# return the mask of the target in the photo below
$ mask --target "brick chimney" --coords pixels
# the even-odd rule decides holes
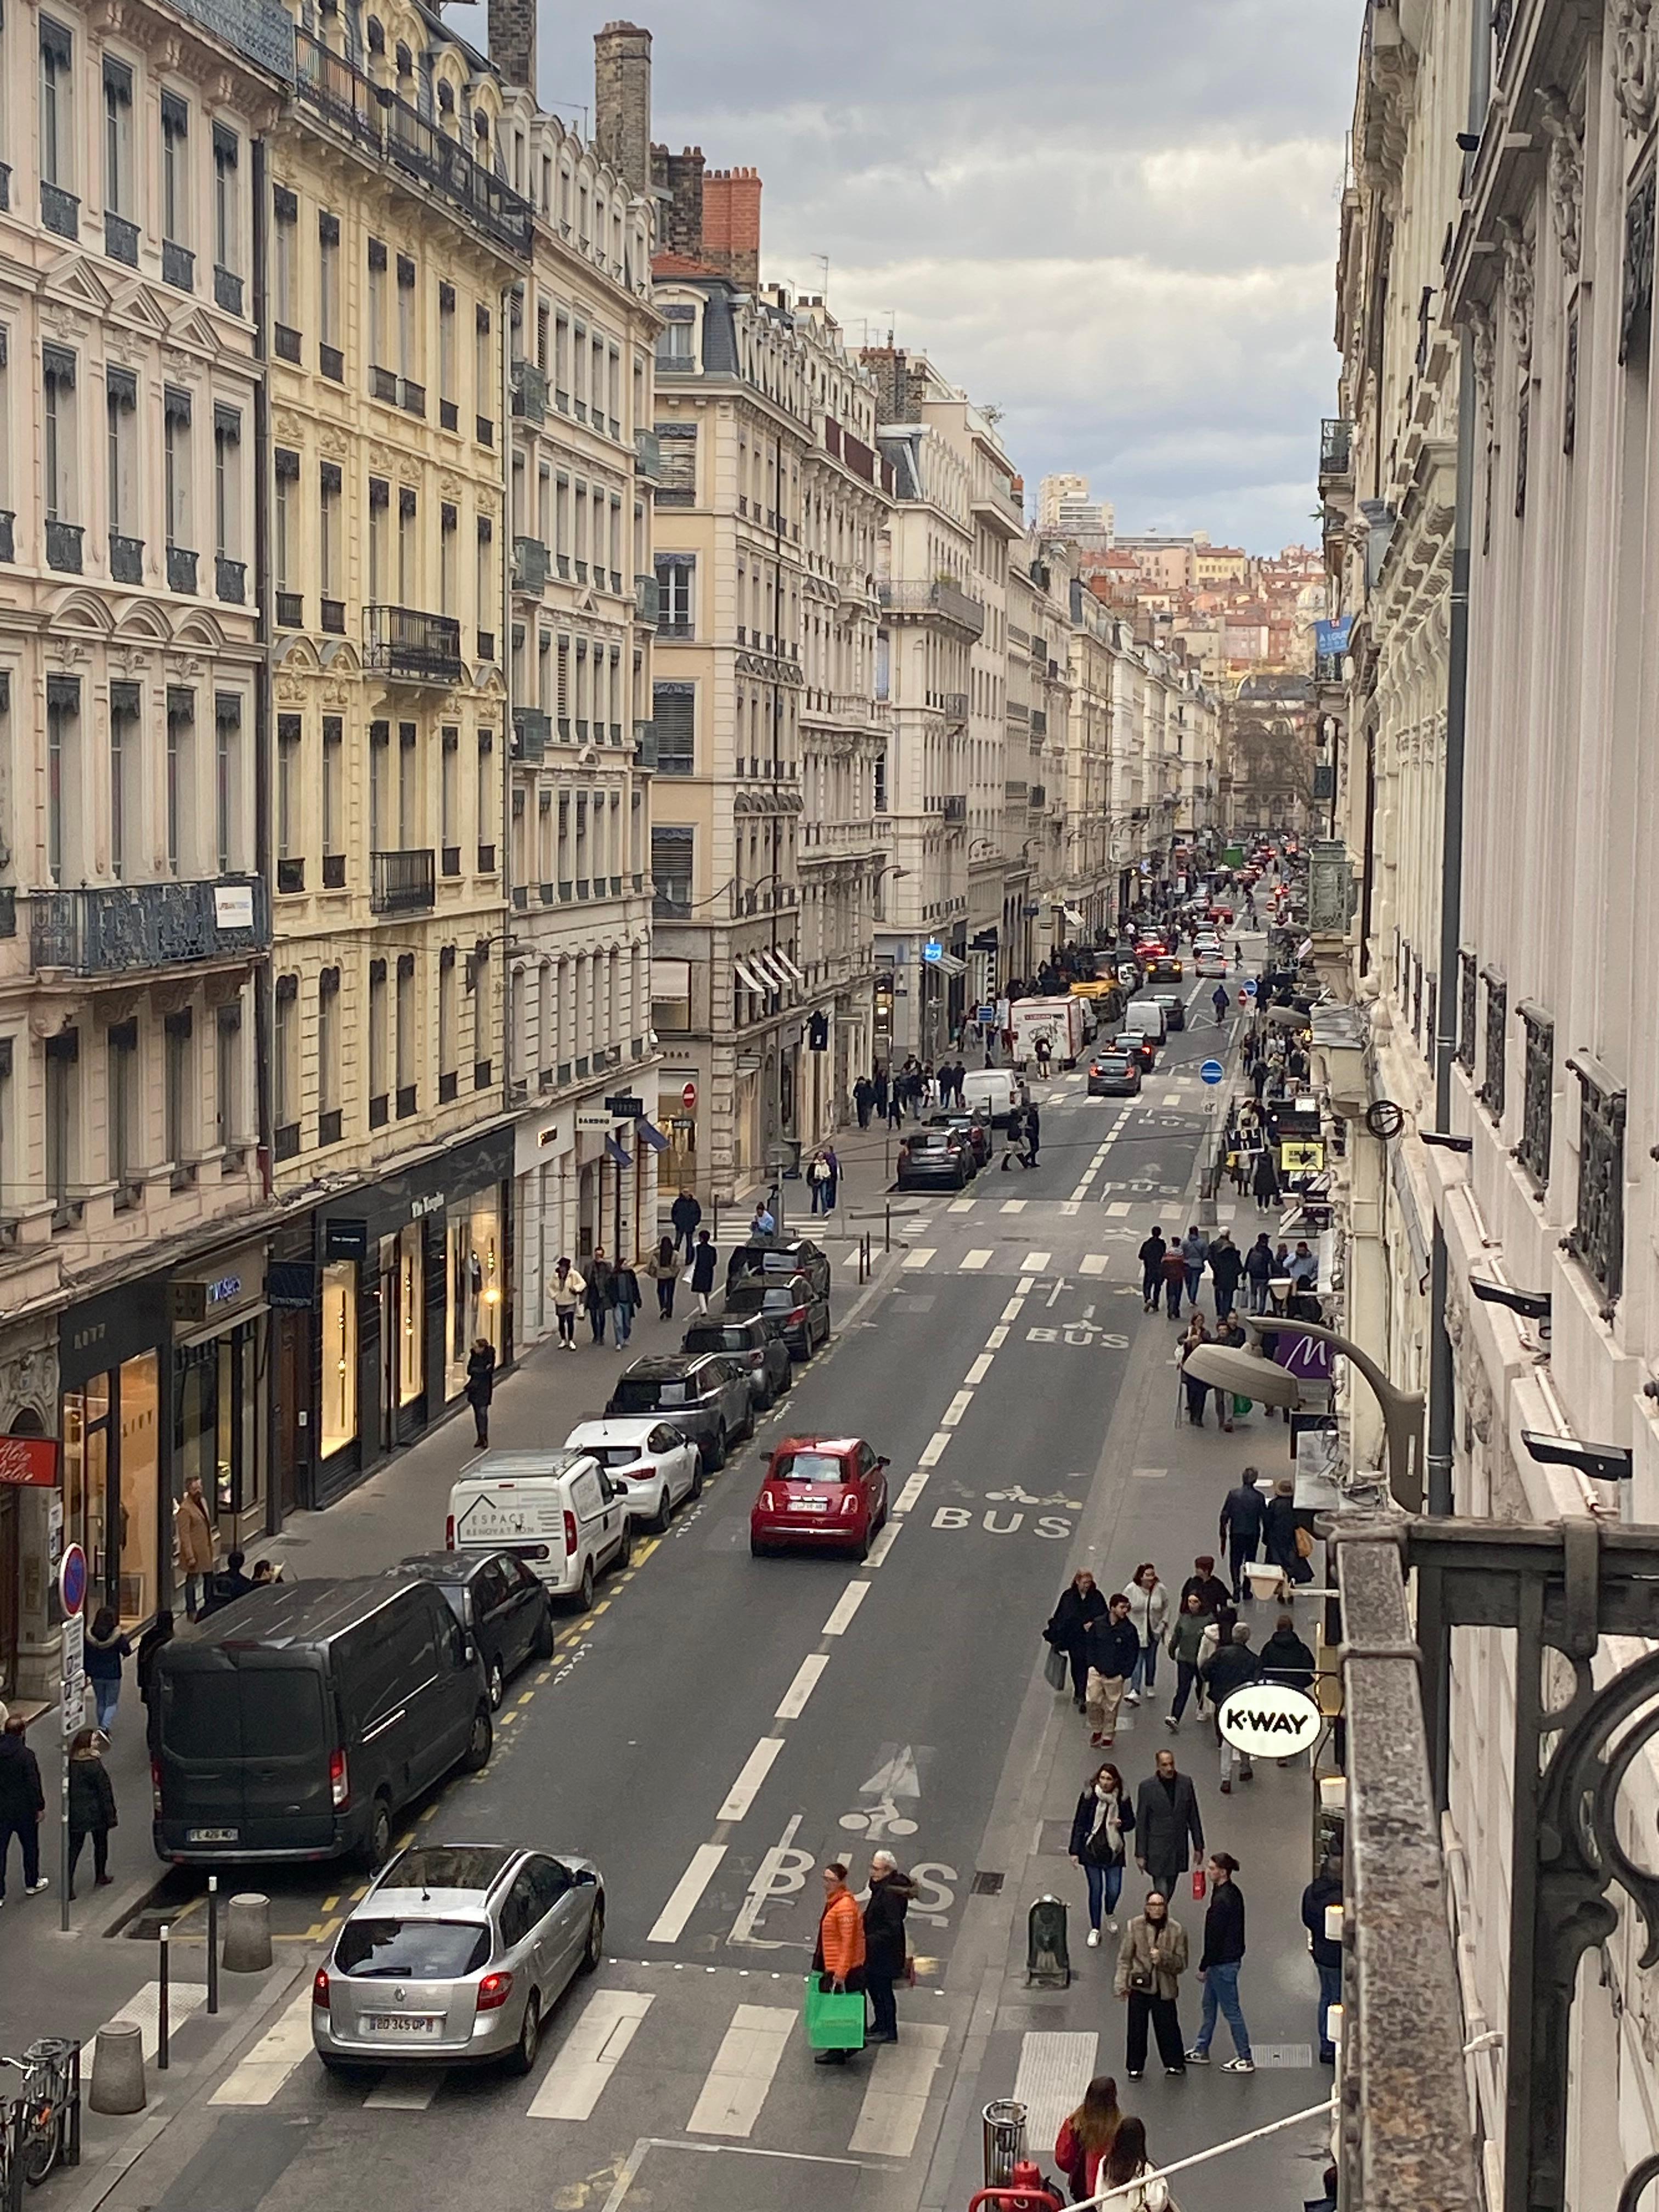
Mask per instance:
[[[762,179],[753,167],[710,172],[702,182],[702,259],[728,276],[739,290],[753,293],[758,286]]]
[[[488,0],[488,44],[490,60],[507,83],[536,92],[537,0]]]
[[[594,37],[596,143],[603,158],[624,178],[635,193],[647,193],[652,182],[651,112],[651,32],[631,23],[617,21],[607,23]]]
[[[695,260],[702,258],[704,157],[702,148],[685,148],[680,155],[673,155],[665,145],[653,145],[650,149],[651,184],[663,199],[658,213],[657,245]]]

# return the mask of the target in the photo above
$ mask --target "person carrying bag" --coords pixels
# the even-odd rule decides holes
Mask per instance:
[[[863,1917],[847,1884],[847,1866],[836,1861],[823,1869],[825,1901],[805,2001],[805,2026],[817,2065],[843,2066],[849,2052],[863,2050],[866,2027],[865,1969],[866,1954]]]

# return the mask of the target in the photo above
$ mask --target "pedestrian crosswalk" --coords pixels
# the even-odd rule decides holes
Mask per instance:
[[[692,1975],[613,1960],[602,1986],[571,1989],[546,2021],[544,2058],[527,2084],[503,2075],[495,2094],[514,2103],[527,2121],[599,2131],[614,2145],[635,2139],[641,2098],[649,2098],[654,2130],[763,2146],[769,2129],[795,2147],[799,2133],[799,2094],[811,2075],[811,2055],[804,2033],[799,1975],[722,1969]],[[862,2081],[860,2100],[836,2100],[823,2121],[834,2136],[813,2147],[862,2158],[903,2160],[912,2155],[951,2039],[942,1995],[927,1990],[902,1999],[898,2044],[869,2048],[849,2061],[850,2086]],[[215,2107],[260,2107],[325,2094],[312,2048],[309,1985],[305,1986],[211,2095]],[[337,2078],[325,2094],[356,2096],[365,2115],[410,2115],[442,2109],[464,2077],[459,2069],[409,2064]]]

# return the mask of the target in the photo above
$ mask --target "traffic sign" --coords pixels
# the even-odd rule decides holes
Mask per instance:
[[[1246,978],[1240,981],[1238,987],[1241,995],[1248,999],[1255,999],[1258,993],[1258,983],[1253,979]]]
[[[58,1586],[61,1606],[65,1616],[79,1613],[84,1602],[88,1586],[88,1563],[84,1550],[77,1544],[70,1544],[64,1550],[58,1569]]]
[[[941,941],[930,939],[924,942],[923,957],[925,961],[931,963],[937,963],[942,960],[944,949]]]
[[[1200,1076],[1205,1084],[1212,1086],[1220,1084],[1224,1079],[1224,1070],[1222,1063],[1218,1060],[1208,1059],[1202,1063],[1200,1071]]]
[[[694,1113],[697,1102],[697,1090],[695,1083],[689,1081],[683,1086],[682,1096],[682,1105],[687,1114]]]

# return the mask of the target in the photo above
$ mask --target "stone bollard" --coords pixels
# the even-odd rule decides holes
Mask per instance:
[[[92,2111],[108,2115],[131,2115],[144,2110],[147,2100],[141,2025],[118,2018],[100,2028],[96,2036],[88,2101]]]
[[[252,1972],[264,1971],[272,1964],[273,1954],[270,1927],[270,1899],[264,1894],[250,1893],[233,1896],[228,1905],[222,1964],[227,1972]]]

